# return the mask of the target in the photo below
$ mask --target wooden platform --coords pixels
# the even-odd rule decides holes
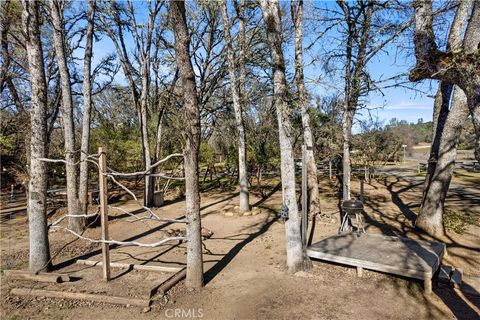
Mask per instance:
[[[364,233],[359,236],[355,233],[349,233],[347,234],[337,235],[327,238],[308,247],[306,251],[308,256],[316,259],[334,262],[351,266],[357,267],[358,276],[361,276],[363,268],[398,275],[424,280],[425,290],[427,293],[431,293],[431,281],[433,276],[439,267],[443,256],[445,252],[445,244],[437,242],[433,242],[381,235]]]

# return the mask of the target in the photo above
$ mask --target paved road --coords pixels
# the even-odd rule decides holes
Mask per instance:
[[[469,202],[478,207],[474,209],[480,210],[480,186],[478,187],[467,186],[452,182],[449,189],[448,194],[449,199],[446,201],[451,205],[456,205],[465,206],[465,202]],[[422,184],[425,178],[417,174],[417,166],[411,166],[402,167],[398,166],[389,166],[376,169],[376,172],[386,176],[392,176],[409,182],[413,184]]]

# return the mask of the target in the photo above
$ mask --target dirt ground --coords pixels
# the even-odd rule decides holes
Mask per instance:
[[[356,277],[355,269],[338,265],[314,261],[311,271],[288,274],[285,269],[285,235],[284,224],[277,214],[282,201],[280,190],[266,198],[252,197],[253,215],[241,216],[235,213],[239,193],[214,190],[202,194],[202,225],[213,232],[213,236],[204,241],[205,287],[200,290],[188,290],[181,282],[164,296],[155,296],[152,307],[118,306],[93,302],[11,296],[10,289],[19,287],[106,294],[136,298],[146,298],[151,286],[170,275],[134,270],[112,269],[113,280],[107,284],[101,280],[101,268],[77,265],[75,259],[101,260],[100,246],[83,240],[73,241],[75,237],[62,231],[52,232],[50,237],[52,252],[57,272],[80,276],[83,280],[62,284],[42,284],[25,281],[15,281],[1,276],[1,319],[176,319],[180,318],[217,319],[479,319],[480,297],[480,251],[478,218],[480,214],[479,198],[473,197],[460,197],[455,193],[447,199],[447,207],[468,212],[476,217],[478,225],[467,225],[464,234],[449,233],[447,239],[442,239],[448,246],[448,255],[442,263],[463,269],[469,290],[455,290],[445,285],[437,287],[432,295],[424,295],[421,282],[366,270],[362,278]],[[412,180],[389,176],[365,185],[365,218],[367,232],[429,239],[414,230],[413,223],[421,196],[421,186]],[[116,262],[182,267],[186,260],[186,243],[174,243],[156,248],[118,247],[111,248],[111,261]],[[111,239],[145,242],[155,242],[167,236],[168,230],[181,233],[183,225],[150,221],[130,222],[130,216],[111,210],[110,235]],[[1,230],[2,270],[27,268],[28,262],[28,242],[25,216],[18,215],[14,220],[3,221]],[[322,182],[322,216],[317,219],[313,234],[313,242],[335,234],[339,225],[338,210],[334,190],[324,178]],[[176,218],[184,215],[184,201],[172,198],[165,206],[154,211],[162,217]],[[120,205],[124,210],[134,211],[139,206],[128,200]],[[100,227],[88,229],[86,235],[93,238],[100,236]],[[358,192],[358,181],[354,181],[353,192]],[[61,209],[50,220],[62,214]]]

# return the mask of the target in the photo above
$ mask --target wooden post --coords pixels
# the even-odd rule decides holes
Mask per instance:
[[[108,199],[107,178],[104,174],[107,169],[106,160],[106,156],[101,146],[98,150],[99,158],[99,190],[100,202],[101,218],[102,236],[102,240],[108,240]],[[103,272],[103,280],[110,281],[110,265],[109,248],[109,244],[105,243],[102,243],[102,250]]]
[[[361,267],[356,267],[357,277],[362,277],[363,275],[363,268]]]
[[[332,181],[332,162],[333,161],[329,160],[329,180]]]
[[[364,182],[366,182],[362,179],[360,179],[360,201],[364,202]]]
[[[89,206],[93,205],[93,192],[91,191],[89,192],[88,193],[88,205],[91,205]]]

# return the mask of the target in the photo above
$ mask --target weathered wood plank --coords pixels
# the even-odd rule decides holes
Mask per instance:
[[[36,274],[29,270],[3,270],[4,274],[9,277],[13,279],[24,279],[36,281],[41,282],[47,282],[54,283],[69,282],[71,278],[67,275],[63,274],[51,273],[47,273],[43,272]]]
[[[157,272],[167,272],[174,273],[183,269],[179,267],[170,267],[150,265],[141,265],[135,264],[121,263],[111,262],[109,267],[116,268],[120,268],[127,269],[131,268],[135,270],[139,270]],[[75,262],[78,264],[92,266],[97,266],[99,267],[104,265],[101,261],[87,260],[79,259]]]
[[[150,304],[150,300],[144,299],[138,299],[130,297],[122,297],[105,295],[95,294],[79,293],[73,292],[57,291],[37,289],[23,288],[15,288],[11,290],[11,295],[23,296],[27,296],[44,297],[64,299],[82,300],[86,300],[107,303],[111,304],[132,305],[144,307],[148,307]]]
[[[307,248],[307,253],[310,257],[342,264],[414,278],[422,280],[431,279],[439,266],[445,250],[445,246],[443,243],[409,239],[400,237],[392,237],[383,235],[369,234],[343,234],[330,237],[314,244]]]

